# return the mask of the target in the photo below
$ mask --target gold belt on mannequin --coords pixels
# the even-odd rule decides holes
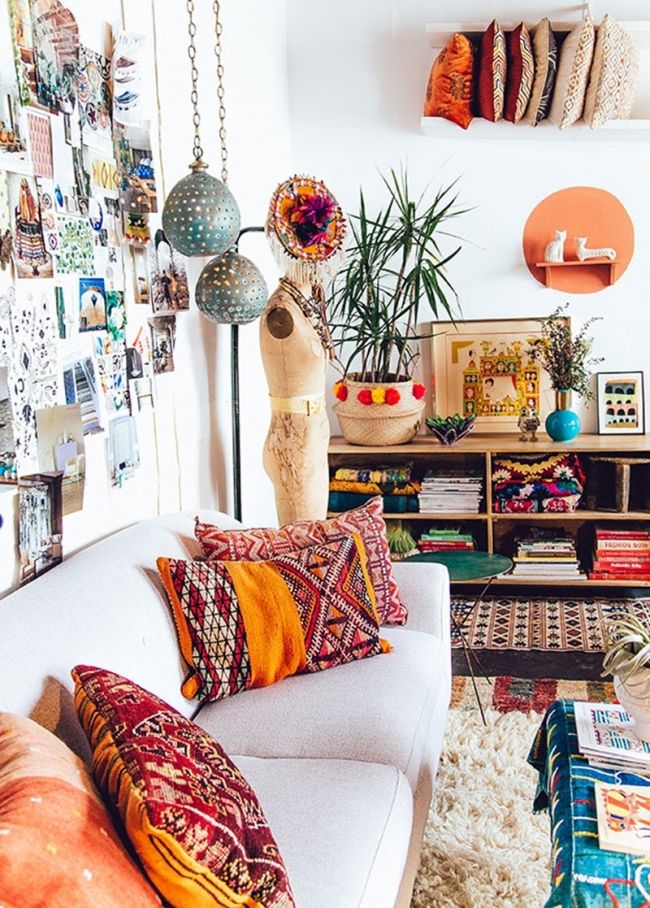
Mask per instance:
[[[325,395],[305,395],[286,398],[269,396],[272,412],[303,414],[301,415],[313,416],[317,415],[325,411],[326,407]]]

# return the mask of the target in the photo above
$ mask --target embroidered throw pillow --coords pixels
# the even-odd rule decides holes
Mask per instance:
[[[147,874],[164,898],[175,908],[214,908],[218,906],[263,906],[267,908],[296,908],[286,870],[267,820],[251,787],[219,745],[206,733],[161,700],[125,678],[104,669],[77,665],[71,673],[75,683],[75,706],[93,753],[93,772],[98,785],[122,821],[126,833]]]
[[[588,80],[594,51],[595,31],[592,19],[588,15],[572,29],[562,44],[554,93],[549,118],[552,123],[562,129],[573,124],[582,117]]]
[[[423,116],[432,117],[443,117],[466,129],[472,121],[473,71],[473,47],[468,38],[461,34],[454,34],[433,63],[428,82]]]
[[[523,119],[528,125],[535,126],[547,117],[550,109],[557,72],[558,55],[557,42],[548,18],[543,18],[537,25],[533,32],[532,44],[535,68],[535,73],[529,106]]]
[[[534,78],[534,65],[533,52],[529,32],[526,24],[522,22],[507,35],[507,79],[503,118],[517,124],[523,117],[529,104]]]
[[[162,558],[156,562],[170,602],[182,654],[189,671],[181,690],[186,697],[215,701],[252,687],[266,686],[299,672],[315,672],[390,650],[390,646],[379,638],[379,627],[363,544],[358,535],[314,546],[290,555],[280,555],[270,562],[191,562]]]
[[[160,900],[127,853],[82,761],[51,733],[26,717],[0,713],[0,901],[3,905],[24,908],[132,908],[161,908]]]
[[[597,31],[594,54],[584,108],[584,119],[592,128],[604,125],[608,120],[626,118],[630,116],[634,104],[639,74],[639,51],[629,35],[610,15],[605,15]]]
[[[502,118],[504,106],[507,62],[505,36],[503,30],[494,19],[481,37],[481,45],[478,82],[477,103],[480,116],[491,121],[497,121]]]
[[[197,516],[195,524],[195,535],[201,546],[205,557],[211,560],[234,561],[263,561],[346,535],[359,533],[365,546],[371,583],[375,594],[380,624],[401,625],[406,623],[409,614],[400,599],[397,585],[393,577],[383,512],[383,499],[377,496],[361,506],[324,521],[309,521],[286,525],[279,530],[267,529],[223,530],[218,527],[200,522]]]

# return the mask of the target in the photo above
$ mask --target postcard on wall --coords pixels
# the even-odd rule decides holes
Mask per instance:
[[[54,112],[72,113],[75,103],[79,61],[79,31],[77,23],[70,10],[63,6],[60,0],[31,0],[32,25],[38,102]]]
[[[160,315],[148,319],[151,330],[153,367],[155,374],[163,374],[174,371],[174,353],[176,330],[176,315]]]
[[[57,219],[57,228],[59,239],[59,249],[55,256],[55,261],[57,274],[91,274],[95,271],[93,233],[88,221],[75,216],[58,214]]]
[[[132,478],[140,462],[138,447],[136,423],[132,416],[125,416],[112,420],[109,425],[109,466],[111,477],[111,482],[114,487],[121,487],[128,479]]]
[[[113,99],[113,121],[124,125],[143,126],[145,119],[142,102],[144,71],[144,54],[147,38],[142,34],[125,31],[118,31],[115,40],[112,61]]]
[[[21,477],[18,482],[20,576],[19,581],[22,586],[59,564],[63,557],[62,544],[63,527],[62,518],[62,475],[59,471],[51,473],[38,473]]]
[[[119,341],[125,341],[126,317],[126,311],[124,293],[120,291],[110,290],[106,294],[106,316],[108,333],[112,340]]]
[[[129,381],[129,392],[131,404],[131,413],[141,412],[154,409],[154,384],[152,380],[148,378],[138,378]]]
[[[81,277],[79,281],[79,332],[106,330],[107,325],[106,306],[106,292],[103,278],[91,277]]]
[[[9,184],[12,216],[13,220],[13,251],[18,278],[51,278],[53,274],[52,256],[48,252],[46,248],[35,180],[30,177],[11,174]]]
[[[38,96],[32,19],[29,0],[8,0],[17,81],[20,99],[21,103],[25,105],[40,106]]]
[[[2,365],[0,370],[0,480],[5,480],[5,473],[14,460],[16,446],[15,442],[8,366]]]
[[[18,98],[9,92],[0,93],[0,166],[12,172],[32,173],[32,163],[29,158],[27,139],[28,132],[27,123],[27,115],[29,111],[22,107]]]
[[[54,199],[55,191],[54,182],[50,180],[41,179],[37,181],[39,198],[41,219],[44,239],[47,252],[51,255],[55,255],[59,248],[59,241]]]
[[[95,359],[99,383],[102,390],[105,407],[108,414],[127,412],[129,408],[128,391],[128,384],[126,372],[126,347],[124,341],[115,341],[106,335],[96,337],[95,348]]]
[[[126,126],[116,126],[115,144],[120,186],[120,204],[123,212],[130,213],[148,214],[157,211],[157,192],[148,122],[144,127]]]
[[[134,299],[137,304],[149,304],[151,297],[147,264],[147,254],[144,248],[131,247],[131,257],[133,273],[134,287]]]
[[[627,372],[602,372],[596,374],[597,390],[598,434],[609,435],[644,434],[644,424],[645,410],[643,376],[643,371],[629,371]]]
[[[172,312],[189,309],[189,292],[185,257],[173,249],[163,230],[159,228],[156,232],[154,240],[148,247],[151,296],[152,308],[155,313]]]
[[[100,408],[97,375],[95,369],[93,357],[84,357],[73,360],[64,366],[63,375],[65,398],[67,404],[79,404],[84,435],[95,433],[101,430]]]
[[[476,425],[484,432],[509,432],[514,430],[523,405],[534,406],[543,421],[554,405],[548,373],[530,356],[530,344],[541,337],[541,326],[538,320],[515,319],[511,320],[440,322],[431,324],[434,401],[434,412],[442,417],[457,414],[476,417]]]
[[[112,127],[111,123],[112,103],[110,84],[110,61],[102,55],[81,44],[79,62],[78,95],[79,110],[83,143],[101,152],[110,154],[112,146]]]
[[[38,460],[38,467],[40,472],[57,471],[62,472],[62,504],[64,516],[82,510],[85,484],[85,448],[80,403],[36,410]]]
[[[36,113],[29,111],[27,115],[27,121],[30,153],[34,175],[49,180],[53,179],[53,161],[51,125],[49,116]]]

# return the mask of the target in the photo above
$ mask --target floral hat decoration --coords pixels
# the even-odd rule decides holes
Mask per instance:
[[[343,263],[343,244],[346,232],[346,222],[342,211],[334,196],[323,182],[307,176],[294,176],[278,186],[271,200],[266,225],[266,234],[277,262],[290,279],[298,283],[310,282],[315,283],[334,276]]]

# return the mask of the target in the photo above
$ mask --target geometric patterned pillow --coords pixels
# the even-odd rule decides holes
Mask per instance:
[[[524,115],[528,106],[532,89],[534,77],[534,62],[531,41],[527,26],[523,22],[507,34],[507,82],[503,118],[509,122],[518,123]]]
[[[629,35],[610,15],[605,15],[597,31],[596,43],[588,88],[585,100],[584,119],[592,128],[604,125],[608,120],[626,118],[630,116],[634,104],[639,72],[639,51]]]
[[[365,548],[358,535],[345,537],[262,562],[190,562],[160,557],[156,563],[168,597],[188,673],[181,689],[185,697],[214,701],[253,687],[267,686],[295,673],[319,671],[391,650],[389,644],[380,640],[378,618],[366,565]]]
[[[443,117],[466,129],[472,121],[473,69],[473,47],[468,38],[461,34],[454,34],[433,63],[428,82],[424,110],[424,117]]]
[[[535,27],[533,33],[533,52],[535,67],[535,73],[529,106],[523,121],[532,126],[536,126],[547,117],[550,109],[557,72],[558,55],[557,43],[548,18],[543,18]]]
[[[122,821],[124,829],[152,883],[170,904],[179,908],[215,908],[219,906],[264,906],[268,908],[296,908],[285,867],[266,819],[253,790],[220,746],[206,733],[150,692],[112,672],[88,666],[76,666],[71,673],[75,683],[75,706],[93,753],[93,772],[97,785]]]
[[[481,37],[481,47],[478,82],[477,103],[480,116],[488,120],[495,122],[502,118],[504,107],[507,63],[505,35],[503,30],[494,19]]]
[[[222,561],[264,561],[320,543],[357,533],[361,536],[366,550],[368,569],[376,598],[376,604],[380,625],[404,625],[409,615],[400,599],[397,585],[392,574],[392,567],[383,512],[384,506],[382,497],[377,496],[364,504],[330,519],[287,524],[278,530],[270,528],[223,530],[216,526],[203,523],[196,518],[195,535],[201,546],[205,559]]]
[[[585,16],[566,37],[562,45],[555,88],[549,118],[552,123],[561,129],[568,127],[580,119],[583,113],[586,92],[593,55],[595,39],[595,31],[593,21],[589,16]]]

